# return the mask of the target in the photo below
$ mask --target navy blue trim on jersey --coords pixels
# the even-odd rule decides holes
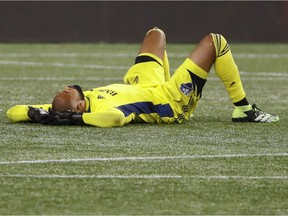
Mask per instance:
[[[150,56],[142,55],[141,56],[137,56],[135,60],[135,64],[146,62],[153,61],[157,62],[160,66],[162,66],[157,60]]]
[[[174,114],[172,109],[169,104],[161,104],[155,105],[151,102],[136,102],[138,103],[134,103],[118,106],[117,108],[123,112],[125,116],[126,117],[130,115],[131,113],[135,113],[138,115],[143,114],[147,114],[156,113],[161,117],[174,117]]]

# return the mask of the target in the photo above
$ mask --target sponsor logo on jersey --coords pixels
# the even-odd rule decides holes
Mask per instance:
[[[188,96],[193,90],[193,88],[192,83],[183,83],[182,85],[181,83],[180,90],[183,94],[184,92],[184,95]]]

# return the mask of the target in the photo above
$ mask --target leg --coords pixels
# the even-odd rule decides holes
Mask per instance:
[[[221,80],[225,86],[232,101],[236,105],[247,105],[249,104],[246,99],[241,80],[239,74],[238,69],[235,63],[228,44],[224,37],[218,34],[209,34],[201,40],[195,49],[189,56],[190,59],[200,67],[208,73],[214,63],[214,65],[216,74]]]
[[[207,72],[207,74],[210,70],[215,61],[216,57],[215,49],[211,35],[206,35],[208,36],[204,37],[188,57],[190,59],[201,68]]]
[[[140,48],[139,52],[135,60],[135,64],[130,68],[124,77],[124,82],[127,84],[144,86],[146,87],[151,86],[155,86],[159,84],[163,84],[167,79],[166,71],[169,71],[169,65],[168,60],[165,49],[166,43],[166,38],[164,32],[158,28],[155,27],[147,32],[146,36],[145,36]],[[170,80],[170,71],[168,77]],[[168,67],[166,66],[168,62]]]
[[[247,102],[246,97],[240,76],[237,65],[235,64],[230,47],[226,40],[223,36],[219,34],[215,34],[211,33],[213,40],[215,48],[216,56],[214,67],[216,73],[224,85],[231,99],[235,106],[242,106],[249,105],[248,100]]]
[[[163,60],[166,44],[166,38],[165,33],[161,30],[155,27],[155,28],[152,29],[148,31],[143,41],[139,51],[139,54],[146,53],[150,53],[157,56],[158,57]]]
[[[182,108],[183,113],[177,113],[178,116],[177,121],[181,123],[184,118],[188,120],[191,116],[199,101],[202,95],[202,90],[206,82],[207,77],[210,70],[215,61],[216,56],[212,38],[209,34],[200,41],[200,42],[178,69],[176,70],[171,79],[167,84],[167,88],[170,89],[171,94],[173,94],[174,102],[178,104],[178,106]]]
[[[245,121],[252,122],[276,122],[280,120],[278,116],[265,113],[259,110],[255,105],[251,106],[247,100],[241,80],[237,65],[235,64],[229,45],[226,40],[223,36],[219,34],[214,34],[212,33],[204,38],[190,55],[189,58],[201,68],[208,73],[214,63],[215,72],[220,79],[224,85],[235,107],[232,116],[232,120],[236,122],[241,122]]]
[[[251,107],[246,99],[246,96],[243,88],[238,69],[235,63],[229,46],[227,42],[223,36],[219,34],[210,34],[203,38],[195,49],[190,55],[189,58],[200,67],[208,73],[214,63],[215,72],[220,79],[224,85],[232,101],[235,106],[245,106],[241,108],[243,108],[250,111]]]
[[[158,57],[163,61],[164,74],[165,80],[166,81],[170,80],[170,69],[166,48],[166,37],[164,32],[160,29],[156,27],[154,27],[154,28],[148,31],[143,41],[140,49],[139,54],[140,55],[143,53],[150,53],[157,56]]]

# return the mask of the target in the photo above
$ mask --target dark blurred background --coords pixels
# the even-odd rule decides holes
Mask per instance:
[[[11,2],[7,1],[5,2],[0,2],[0,42],[136,42],[138,43],[149,28],[156,26],[160,27],[166,32],[168,42],[183,43],[192,42],[196,42],[209,32],[215,32],[223,34],[232,42],[271,42],[275,43],[282,42],[288,42],[288,2],[284,1],[218,1],[214,2],[202,1],[127,1],[124,2],[116,1],[28,1]]]

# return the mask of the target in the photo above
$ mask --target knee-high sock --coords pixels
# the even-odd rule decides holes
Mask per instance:
[[[223,83],[233,103],[239,102],[240,101],[246,97],[240,77],[239,72],[237,66],[234,61],[229,45],[226,40],[223,36],[219,34],[215,34],[211,33],[213,40],[216,52],[216,60],[214,64],[214,68],[217,75]]]

